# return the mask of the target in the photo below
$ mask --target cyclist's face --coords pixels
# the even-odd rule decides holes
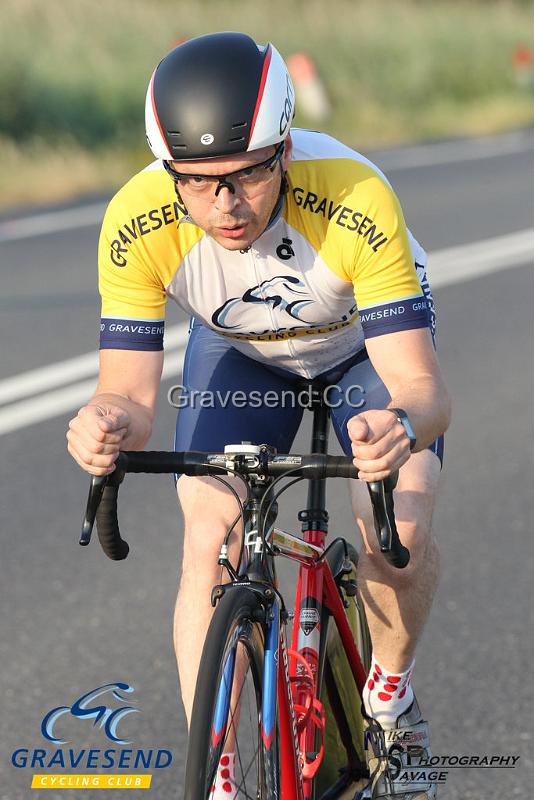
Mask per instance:
[[[226,249],[237,250],[245,248],[257,239],[265,229],[279,196],[282,170],[286,170],[291,159],[291,142],[288,136],[282,157],[270,169],[249,170],[254,166],[271,158],[277,150],[274,145],[246,153],[194,162],[172,161],[172,167],[176,172],[193,176],[216,176],[246,170],[234,178],[230,176],[227,181],[236,189],[234,193],[224,184],[218,188],[216,182],[202,181],[200,177],[179,181],[177,187],[190,215],[196,224]]]

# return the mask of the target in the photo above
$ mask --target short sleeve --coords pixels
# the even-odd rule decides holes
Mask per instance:
[[[353,284],[356,301],[364,334],[366,338],[402,330],[426,327],[430,324],[428,303],[421,288],[416,270],[403,213],[395,193],[379,176],[375,175],[367,179],[363,188],[367,201],[364,205],[366,212],[359,215],[352,264],[349,270]]]
[[[164,319],[166,299],[165,286],[151,268],[145,248],[132,246],[136,229],[129,231],[127,225],[119,224],[116,204],[112,201],[106,213],[100,234],[98,254],[99,288],[102,300],[100,343],[100,349],[163,350]]]

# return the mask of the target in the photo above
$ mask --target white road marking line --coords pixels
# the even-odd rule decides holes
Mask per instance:
[[[483,137],[456,142],[447,142],[418,145],[401,150],[383,151],[370,154],[370,159],[386,172],[479,160],[527,152],[534,150],[534,137],[530,131],[510,133],[500,137],[490,138]]]
[[[15,431],[71,411],[80,407],[90,399],[96,386],[96,375],[89,379],[41,394],[37,387],[35,396],[18,402],[0,409],[0,435]],[[182,370],[182,363],[184,352],[184,348],[169,351],[170,358],[165,363],[163,373],[164,379],[180,374]]]
[[[432,289],[473,279],[481,275],[512,268],[534,261],[534,228],[515,233],[500,236],[460,246],[442,249],[429,254],[428,272],[430,285]]]
[[[98,361],[96,353],[89,353],[78,357],[6,379],[0,383],[0,401],[5,403],[20,398],[25,398],[0,409],[0,435],[16,430],[75,409],[88,400],[95,388]],[[512,268],[534,261],[534,228],[460,246],[443,249],[429,253],[429,277],[431,288],[436,288],[472,279],[481,275]],[[181,373],[182,359],[185,349],[188,323],[180,323],[169,328],[165,335],[166,353],[172,358],[166,359],[163,372],[164,379]],[[78,381],[92,374],[92,379]],[[53,390],[43,393],[44,389]]]
[[[0,404],[4,404],[56,386],[64,385],[87,376],[95,376],[98,371],[98,351],[89,353],[37,369],[3,380],[0,384]]]
[[[11,377],[0,382],[0,405],[28,396],[37,391],[41,392],[91,376],[97,375],[99,361],[98,352],[94,351],[89,353]],[[189,323],[182,323],[171,327],[165,332],[165,349],[170,350],[177,347],[183,347]]]
[[[481,137],[465,140],[430,143],[383,151],[372,152],[368,154],[371,160],[385,171],[392,171],[476,160],[532,151],[534,147],[534,136],[531,131],[524,130],[491,137]],[[40,213],[12,220],[0,220],[0,243],[19,240],[72,229],[100,225],[108,203],[99,202],[69,209]]]
[[[100,225],[108,203],[94,203],[76,208],[37,214],[13,220],[0,221],[0,242],[5,242],[25,239],[66,230]]]

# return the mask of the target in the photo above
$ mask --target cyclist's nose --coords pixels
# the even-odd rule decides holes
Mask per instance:
[[[224,185],[220,187],[215,199],[215,206],[219,211],[227,213],[231,211],[240,203],[240,199],[237,194],[231,192],[229,187]]]

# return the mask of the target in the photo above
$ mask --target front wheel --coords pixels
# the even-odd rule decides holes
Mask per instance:
[[[265,645],[265,628],[263,623],[255,620],[261,619],[262,607],[256,596],[245,587],[229,588],[216,608],[206,639],[198,675],[190,731],[185,780],[185,800],[209,800],[219,769],[223,789],[229,798],[252,798],[256,800],[269,800],[280,795],[273,783],[278,783],[278,726],[274,724],[274,736],[266,743],[262,734],[263,669]]]

